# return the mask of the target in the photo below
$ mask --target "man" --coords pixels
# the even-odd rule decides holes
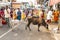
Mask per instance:
[[[18,7],[17,15],[17,19],[20,20],[21,20],[21,12],[19,8]]]
[[[47,16],[47,22],[50,23],[52,18],[52,12],[53,11],[49,10]]]
[[[9,19],[10,17],[10,9],[8,7],[7,5],[4,11],[6,21],[8,26],[10,27]]]

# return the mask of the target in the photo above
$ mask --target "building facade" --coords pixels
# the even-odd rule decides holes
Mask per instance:
[[[0,0],[0,8],[3,7],[7,6],[6,5],[10,6],[10,2],[11,4],[10,0]]]
[[[29,4],[33,3],[33,5],[39,4],[43,4],[44,0],[0,0],[0,2],[3,2],[1,3],[5,5],[2,6],[6,5],[12,5],[13,8],[19,8],[22,2],[28,2]],[[9,3],[10,4],[8,4],[8,3]]]

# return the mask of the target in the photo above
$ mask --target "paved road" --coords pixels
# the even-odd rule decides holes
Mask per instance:
[[[15,30],[8,33],[4,36],[1,38],[0,39],[1,40],[55,40],[53,36],[54,35],[50,35],[52,34],[48,31],[42,26],[40,28],[41,31],[39,33],[37,30],[37,25],[32,25],[31,23],[31,27],[32,31],[26,30],[25,29],[25,25],[27,24],[23,23],[21,24],[20,24],[18,28],[15,29]],[[6,32],[10,29],[7,27],[5,29],[5,27],[1,29],[0,30],[0,35]],[[2,31],[3,33],[1,33]],[[52,25],[51,24],[51,26],[52,26]]]
[[[3,25],[0,29],[0,35],[1,35],[6,32],[10,29],[7,25]]]

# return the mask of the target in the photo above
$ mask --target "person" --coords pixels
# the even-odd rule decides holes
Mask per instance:
[[[2,8],[0,11],[0,27],[2,27],[2,21],[3,15],[4,13]]]
[[[26,15],[27,18],[29,12],[29,11],[30,10],[26,9],[24,11]]]
[[[25,20],[26,16],[25,12],[23,11],[21,16],[22,20]]]
[[[43,9],[39,10],[39,17],[42,18],[42,14],[43,14],[42,10]]]
[[[56,22],[58,22],[59,13],[60,12],[56,10],[53,12],[54,18],[54,22],[58,23]]]
[[[32,15],[32,10],[30,10],[28,16],[29,17],[33,16]]]
[[[58,20],[58,30],[60,30],[60,14],[59,14],[59,20]],[[60,12],[59,12],[60,13]]]
[[[4,11],[1,7],[0,13],[0,17],[2,17],[3,19],[4,15]]]
[[[17,16],[18,8],[15,9],[16,14]]]
[[[11,19],[13,15],[13,9],[11,9],[10,13]]]
[[[33,11],[33,15],[34,17],[38,17],[38,13],[37,9],[34,9]]]
[[[44,10],[42,10],[41,18],[44,19]]]
[[[52,15],[53,12],[50,10],[49,9],[47,16],[47,22],[50,23],[51,23]]]
[[[6,6],[4,11],[5,17],[8,27],[10,27],[9,19],[10,17],[10,8],[9,10],[8,6]]]
[[[17,17],[15,9],[13,9],[13,17],[12,15],[13,20],[17,19]]]
[[[17,19],[20,20],[21,20],[21,12],[19,8],[18,7],[17,15]]]

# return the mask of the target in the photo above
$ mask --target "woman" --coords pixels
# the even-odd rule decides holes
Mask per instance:
[[[13,9],[13,18],[14,20],[17,19],[17,15],[16,14],[15,9]]]
[[[26,16],[25,12],[23,11],[21,16],[22,20],[25,20]]]

